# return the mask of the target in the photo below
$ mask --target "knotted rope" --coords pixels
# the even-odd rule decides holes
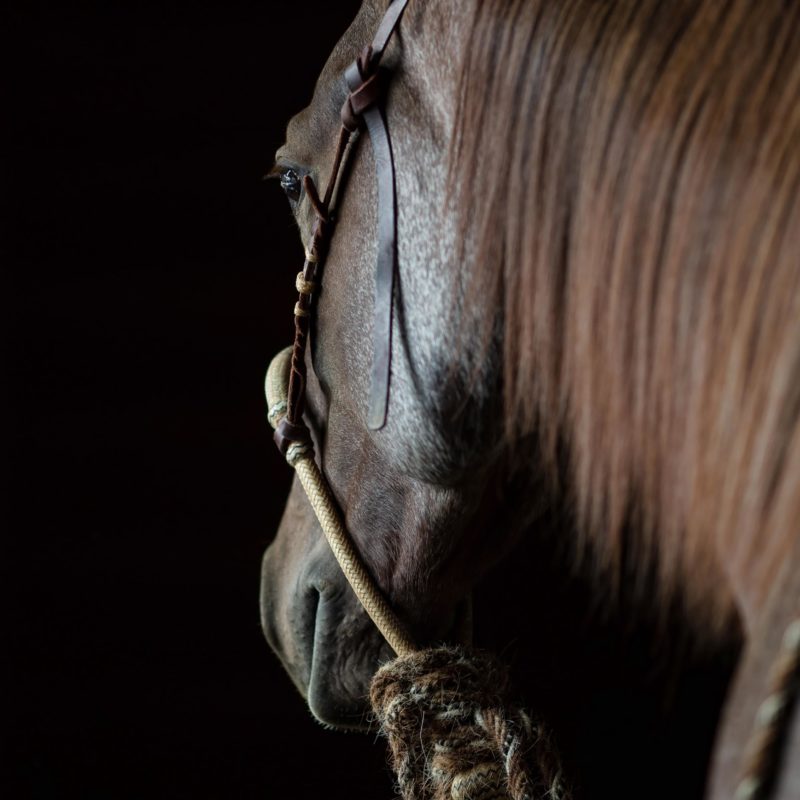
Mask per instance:
[[[503,667],[487,655],[454,646],[419,650],[367,571],[345,529],[330,487],[316,464],[310,436],[289,444],[284,453],[289,464],[294,467],[333,553],[362,606],[399,657],[381,667],[372,682],[371,701],[383,734],[388,738],[400,792],[405,800],[568,800],[570,795],[563,781],[558,757],[541,725],[533,724],[523,711],[508,705],[508,675]],[[277,428],[286,415],[289,374],[292,367],[292,347],[276,355],[268,370],[265,385],[270,425]]]
[[[388,738],[399,790],[405,800],[532,800],[536,798],[566,800],[570,795],[563,778],[559,759],[546,731],[519,709],[508,704],[509,679],[506,669],[489,655],[448,646],[421,651],[400,657],[381,667],[371,683],[371,702],[383,733]]]

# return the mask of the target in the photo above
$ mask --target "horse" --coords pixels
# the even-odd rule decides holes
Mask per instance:
[[[412,2],[383,60],[393,76],[386,106],[396,170],[398,252],[387,423],[377,430],[367,424],[376,229],[376,195],[371,154],[363,145],[350,162],[316,306],[307,358],[306,417],[320,462],[364,563],[418,642],[437,642],[458,636],[473,591],[496,566],[542,542],[559,571],[527,562],[531,573],[567,585],[576,571],[592,575],[592,600],[611,616],[649,614],[663,649],[735,650],[735,671],[715,730],[706,797],[733,798],[759,710],[800,602],[800,8],[778,0],[640,0]],[[363,728],[367,687],[378,665],[392,656],[348,587],[295,480],[277,536],[263,557],[261,602],[264,633],[318,720],[335,728]],[[385,2],[367,0],[327,60],[309,106],[292,119],[275,162],[304,243],[310,240],[315,216],[301,178],[321,180],[332,171],[340,109],[348,93],[341,75],[384,16]],[[800,718],[790,713],[773,797],[787,800],[800,794]]]

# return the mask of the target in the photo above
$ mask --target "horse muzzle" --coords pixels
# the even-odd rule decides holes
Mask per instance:
[[[261,619],[265,637],[316,718],[323,724],[342,729],[367,729],[369,683],[380,665],[393,657],[393,653],[362,608],[346,581],[319,531],[295,482],[276,540],[266,551],[262,566],[261,597]]]

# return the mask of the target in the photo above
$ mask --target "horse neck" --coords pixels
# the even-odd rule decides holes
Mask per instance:
[[[473,299],[505,311],[505,417],[510,437],[536,429],[547,469],[557,471],[562,447],[568,454],[568,480],[579,528],[594,540],[605,568],[621,583],[625,553],[643,576],[654,562],[662,604],[676,592],[703,629],[727,630],[737,607],[754,621],[779,567],[797,536],[800,459],[800,313],[796,260],[800,236],[789,220],[797,217],[800,166],[791,155],[800,127],[793,105],[800,79],[800,21],[777,2],[662,10],[660,4],[506,3],[488,1],[479,6],[467,46],[452,166],[464,185],[460,232],[475,252]],[[746,33],[753,27],[780,30],[780,46],[753,47]],[[758,107],[738,101],[744,95],[759,97]]]

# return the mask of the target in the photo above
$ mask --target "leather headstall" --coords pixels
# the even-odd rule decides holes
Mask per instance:
[[[352,152],[348,147],[355,132],[365,127],[371,143],[377,182],[377,233],[378,243],[375,279],[373,329],[373,352],[367,420],[369,429],[377,430],[385,426],[389,396],[394,284],[397,260],[395,171],[391,145],[383,104],[389,82],[389,72],[380,66],[382,58],[409,0],[393,0],[386,11],[373,41],[346,70],[344,76],[349,92],[341,111],[341,123],[332,169],[322,198],[310,176],[304,176],[303,185],[314,215],[310,242],[306,249],[303,271],[298,274],[296,284],[299,295],[295,308],[295,336],[292,353],[286,416],[275,431],[274,438],[284,456],[290,444],[298,442],[310,444],[310,434],[302,418],[305,405],[306,368],[305,355],[314,296],[321,274],[322,266],[333,232],[330,205],[344,170],[345,154]]]

